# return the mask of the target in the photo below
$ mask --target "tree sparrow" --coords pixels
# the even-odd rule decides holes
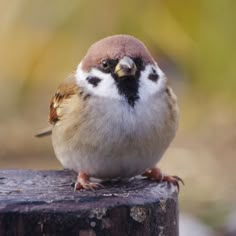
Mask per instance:
[[[115,35],[103,39],[93,44],[89,49],[86,55],[77,67],[76,71],[61,83],[51,102],[49,120],[52,125],[51,129],[36,135],[40,137],[51,133],[54,150],[57,158],[65,168],[75,170],[78,174],[75,189],[93,189],[101,185],[96,182],[90,182],[90,177],[105,179],[128,178],[140,174],[159,181],[167,181],[179,187],[180,178],[176,176],[162,175],[160,169],[154,166],[161,158],[175,135],[178,123],[178,108],[175,95],[169,85],[166,77],[152,57],[143,43],[134,37],[126,35]]]

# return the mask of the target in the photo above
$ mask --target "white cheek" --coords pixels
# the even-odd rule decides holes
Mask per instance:
[[[85,88],[89,93],[102,97],[106,97],[118,99],[122,99],[123,98],[119,95],[117,87],[114,80],[111,76],[112,75],[108,74],[102,72],[97,69],[93,68],[91,71],[87,72],[83,72],[81,68],[81,64],[79,64],[79,65],[76,72],[76,80],[79,86]],[[88,83],[86,79],[88,76],[92,76],[97,77],[101,80],[97,86],[95,88],[92,84]]]
[[[79,86],[85,89],[90,93],[102,97],[107,97],[122,100],[125,98],[119,94],[117,87],[113,78],[108,74],[102,72],[95,68],[88,72],[83,72],[82,68],[80,63],[76,72],[76,80]],[[165,75],[158,66],[156,63],[155,66],[151,65],[147,65],[144,71],[141,72],[140,79],[139,94],[140,100],[145,100],[154,94],[161,93],[165,90],[166,86],[166,79]],[[95,87],[85,79],[89,76],[93,76],[97,77],[101,80],[99,84]],[[148,78],[154,67],[157,72],[159,76],[158,81],[153,81]]]
[[[147,65],[144,71],[141,72],[140,78],[140,82],[139,95],[140,99],[144,100],[148,99],[151,95],[158,93],[162,93],[165,90],[166,86],[166,79],[165,75],[157,65],[157,63],[155,66],[151,65]],[[148,77],[152,71],[152,70],[153,66],[157,72],[159,76],[158,80],[156,81],[149,80]]]

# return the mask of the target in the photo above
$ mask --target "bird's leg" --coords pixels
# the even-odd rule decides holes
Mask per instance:
[[[179,183],[180,181],[184,186],[184,183],[182,179],[180,177],[176,176],[167,175],[163,174],[159,168],[157,167],[155,167],[149,170],[146,170],[143,175],[144,176],[146,177],[157,181],[160,182],[166,181],[167,183],[171,183],[177,187],[178,191],[179,191],[180,188]]]
[[[103,185],[99,183],[92,182],[91,183],[89,179],[90,177],[90,176],[84,172],[80,171],[77,177],[77,180],[74,187],[74,191],[83,189],[88,190],[93,190],[100,187],[103,187]]]

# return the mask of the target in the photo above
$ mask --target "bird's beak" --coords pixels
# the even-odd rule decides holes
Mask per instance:
[[[115,68],[115,74],[120,78],[127,76],[134,76],[136,74],[137,68],[134,62],[130,57],[124,56],[122,59],[121,58]]]

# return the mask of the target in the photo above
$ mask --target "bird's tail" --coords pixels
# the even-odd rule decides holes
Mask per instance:
[[[39,138],[47,136],[52,134],[52,127],[48,127],[35,134],[35,137]]]

